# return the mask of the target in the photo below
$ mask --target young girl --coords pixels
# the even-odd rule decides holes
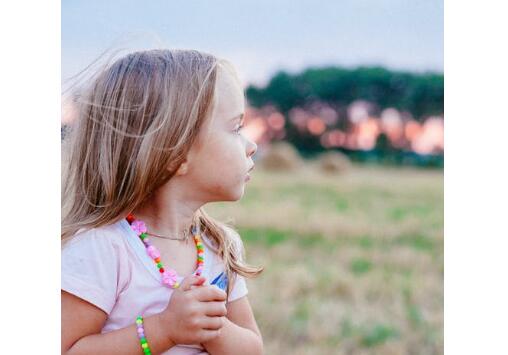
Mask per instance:
[[[62,354],[263,354],[263,341],[248,300],[245,279],[257,276],[264,269],[246,265],[242,240],[233,228],[208,216],[202,208],[207,202],[240,200],[254,164],[252,158],[258,147],[240,132],[243,124],[244,96],[235,70],[227,61],[193,50],[152,50],[129,54],[98,73],[79,96],[79,115],[64,143],[64,176],[62,198]]]

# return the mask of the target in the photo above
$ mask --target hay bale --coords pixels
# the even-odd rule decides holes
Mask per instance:
[[[340,152],[336,151],[331,151],[326,153],[321,154],[318,160],[318,165],[321,170],[327,173],[337,174],[341,174],[347,172],[351,167],[351,162],[349,158],[344,154]]]
[[[277,142],[272,145],[260,160],[260,164],[263,168],[267,170],[280,171],[290,171],[298,169],[302,164],[302,160],[296,149],[290,144],[286,142]]]

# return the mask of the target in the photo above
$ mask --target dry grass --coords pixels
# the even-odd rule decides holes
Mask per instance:
[[[258,165],[263,167],[267,171],[294,171],[300,168],[304,164],[298,152],[294,146],[289,143],[283,141],[272,144],[268,151],[264,154],[263,158]]]
[[[350,169],[351,163],[350,159],[344,154],[340,152],[336,151],[330,151],[320,155],[318,159],[321,170],[326,173],[335,174],[344,174]]]
[[[272,172],[256,169],[241,202],[212,204],[207,207],[213,216],[227,220],[232,218],[244,239],[249,263],[265,266],[265,272],[256,280],[248,280],[249,298],[264,338],[266,354],[281,354],[289,351],[293,354],[443,354],[443,172],[398,168],[352,167],[344,176],[321,173],[315,161],[296,172]]]

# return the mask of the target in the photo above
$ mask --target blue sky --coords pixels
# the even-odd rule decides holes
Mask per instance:
[[[171,48],[191,48],[206,51],[231,60],[237,68],[244,83],[264,84],[274,72],[281,68],[296,73],[307,66],[338,65],[350,67],[361,65],[382,65],[389,68],[416,71],[443,71],[443,0],[347,0],[339,1],[279,0],[235,1],[225,0],[205,1],[189,1],[153,0],[146,1],[90,0],[86,1],[64,0],[62,4],[62,79],[78,72],[112,45],[118,47],[119,40],[133,49],[158,47],[163,46]]]

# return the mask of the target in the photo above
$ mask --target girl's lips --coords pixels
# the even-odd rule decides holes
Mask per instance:
[[[253,170],[254,170],[255,165],[252,165],[252,166],[248,171],[246,175],[245,181],[249,181],[250,179],[250,175],[249,173]]]

